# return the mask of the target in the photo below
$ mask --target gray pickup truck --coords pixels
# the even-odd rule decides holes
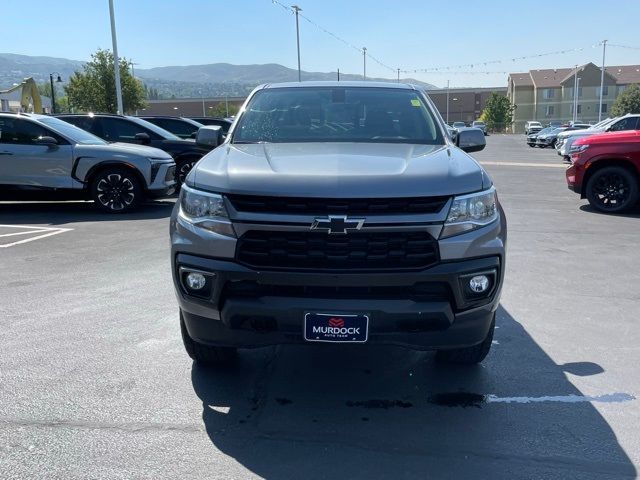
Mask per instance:
[[[172,193],[175,188],[175,163],[170,155],[161,150],[149,147],[114,143],[110,144],[95,136],[60,119],[44,115],[0,113],[0,198],[5,200],[22,199],[41,199],[45,195],[54,195],[58,199],[91,198],[100,210],[111,213],[124,213],[136,207],[146,197],[157,197]]]
[[[260,86],[251,93],[223,144],[204,157],[188,175],[170,222],[171,258],[183,340],[188,354],[200,363],[221,363],[233,359],[238,349],[280,344],[350,343],[391,344],[422,350],[436,350],[440,360],[471,365],[483,361],[491,346],[505,266],[506,221],[489,174],[467,153],[485,148],[485,137],[479,129],[461,129],[451,136],[446,133],[445,124],[425,92],[411,85],[369,82],[303,82]]]

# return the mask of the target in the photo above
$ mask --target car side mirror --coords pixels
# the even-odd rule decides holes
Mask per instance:
[[[149,135],[145,132],[135,133],[134,140],[142,145],[146,145],[150,144],[151,139]]]
[[[58,143],[56,139],[50,136],[42,136],[35,140],[35,144],[45,146],[51,148],[58,145]]]
[[[202,146],[214,148],[221,144],[223,140],[222,135],[222,130],[220,126],[204,126],[200,127],[196,133],[196,143]]]
[[[480,151],[484,149],[486,145],[486,140],[482,130],[475,128],[467,128],[465,129],[459,129],[455,141],[457,146],[464,151],[468,153],[473,152]]]

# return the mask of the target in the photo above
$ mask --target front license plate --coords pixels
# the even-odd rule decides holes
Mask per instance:
[[[306,313],[304,321],[304,337],[307,341],[343,343],[362,343],[367,341],[368,337],[368,331],[369,317],[366,315],[358,315],[352,314],[346,315],[322,313]]]

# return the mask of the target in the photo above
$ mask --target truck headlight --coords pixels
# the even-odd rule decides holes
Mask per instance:
[[[497,202],[495,188],[491,187],[490,189],[477,193],[454,197],[449,213],[440,236],[440,238],[445,238],[472,231],[487,225],[498,219]]]
[[[189,187],[183,184],[180,193],[180,207],[179,214],[181,218],[198,227],[223,235],[235,237],[235,232],[231,223],[224,203],[224,199],[221,195],[197,190]]]

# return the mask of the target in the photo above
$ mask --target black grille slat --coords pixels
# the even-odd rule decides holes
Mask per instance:
[[[361,198],[347,199],[323,199],[288,197],[270,197],[246,195],[228,195],[227,197],[235,209],[240,212],[279,214],[323,215],[328,214],[359,215],[375,214],[380,215],[425,214],[440,212],[450,197],[417,197],[395,198],[381,198],[365,199]]]
[[[237,261],[251,267],[266,269],[281,269],[382,270],[426,268],[438,262],[439,256],[437,241],[426,232],[411,231],[407,232],[351,232],[345,235],[330,235],[324,232],[311,231],[293,232],[275,232],[256,230],[247,232],[238,239],[236,254]]]
[[[410,286],[325,286],[291,285],[278,285],[260,284],[253,281],[246,280],[226,283],[221,296],[223,301],[229,298],[245,297],[256,298],[263,296],[290,297],[308,297],[319,298],[372,299],[380,300],[387,299],[406,299],[414,301],[451,301],[451,293],[447,284],[443,282],[420,282]]]

